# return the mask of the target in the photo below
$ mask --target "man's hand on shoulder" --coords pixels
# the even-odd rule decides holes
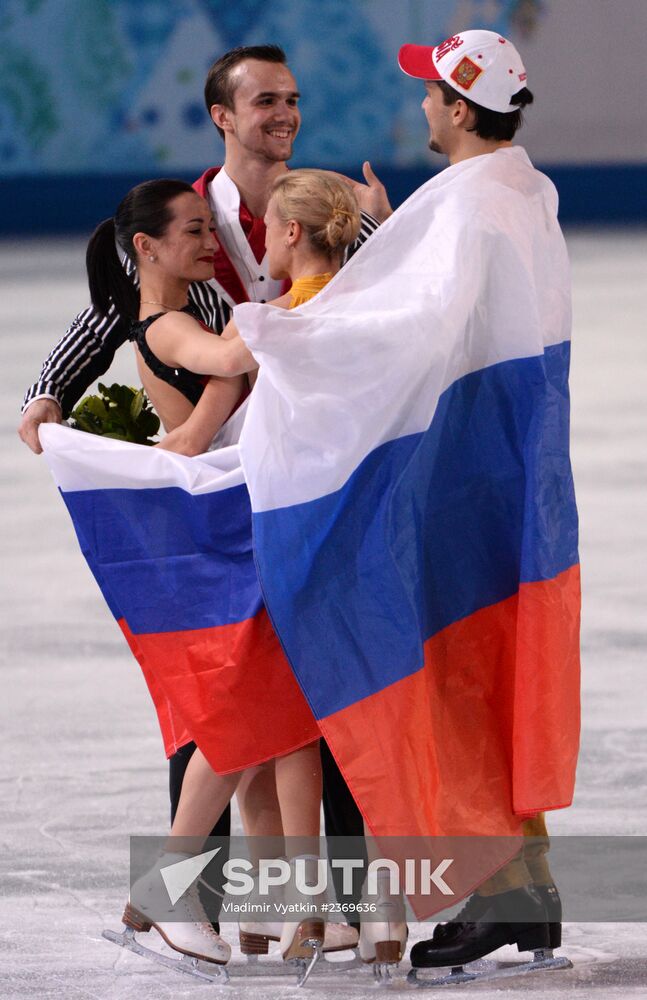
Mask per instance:
[[[339,177],[347,182],[353,190],[361,209],[381,223],[385,221],[393,212],[384,186],[373,171],[369,161],[365,161],[362,168],[366,183],[359,182],[340,174]]]
[[[18,428],[18,433],[23,442],[36,454],[40,454],[42,450],[38,435],[39,424],[52,422],[61,424],[62,416],[60,406],[53,399],[38,399],[31,403],[25,411]]]

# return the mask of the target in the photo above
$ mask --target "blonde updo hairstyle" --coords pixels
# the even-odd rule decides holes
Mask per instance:
[[[279,218],[286,224],[290,219],[299,222],[313,248],[331,258],[340,256],[348,245],[356,239],[360,228],[360,213],[356,197],[348,184],[326,171],[314,169],[296,169],[283,174],[274,184],[271,196]]]

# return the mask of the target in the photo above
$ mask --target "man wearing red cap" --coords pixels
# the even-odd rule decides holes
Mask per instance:
[[[432,151],[447,154],[451,165],[472,157],[510,147],[512,138],[522,122],[521,110],[534,99],[526,84],[527,75],[517,51],[511,43],[494,32],[475,30],[456,35],[437,46],[404,45],[399,52],[399,67],[408,75],[425,81],[427,93],[422,106],[430,128],[429,146]]]
[[[533,168],[524,150],[511,144],[522,121],[522,108],[532,103],[533,96],[526,86],[527,75],[518,53],[510,42],[491,31],[475,30],[458,33],[435,47],[406,44],[399,51],[399,67],[408,75],[424,81],[426,94],[421,105],[430,128],[429,149],[449,157],[450,170],[477,156],[482,160],[463,175],[465,213],[475,210],[470,199],[481,180],[502,180],[505,184],[509,176],[512,190],[506,208],[513,226],[542,225],[541,215],[529,210],[530,197],[540,192],[552,215],[551,224],[555,225],[556,199],[552,185]],[[517,944],[520,951],[535,951],[535,966],[542,966],[538,958],[551,960],[551,949],[561,944],[561,904],[545,859],[548,842],[543,813],[524,822],[524,833],[529,839],[520,855],[480,886],[453,923],[437,925],[432,939],[415,944],[410,954],[413,968],[462,967],[508,943]],[[479,259],[478,266],[487,272],[489,261]],[[486,220],[496,234],[498,219]],[[564,959],[555,959],[552,966],[571,964]],[[489,210],[479,202],[478,211]],[[539,297],[547,290],[537,288]]]

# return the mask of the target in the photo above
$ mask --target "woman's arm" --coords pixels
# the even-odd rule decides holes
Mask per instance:
[[[223,329],[221,335],[221,339],[226,340],[231,340],[239,336],[239,332],[237,327],[232,317],[227,323]]]
[[[160,361],[172,367],[182,367],[195,373],[231,377],[255,370],[258,365],[233,326],[230,321],[220,338],[204,330],[199,323],[185,313],[169,312],[151,324],[146,333],[146,338],[150,348]]]
[[[163,438],[157,447],[190,456],[201,454],[207,450],[217,432],[231,414],[240,398],[245,386],[245,377],[241,375],[233,378],[212,377],[207,384],[200,399],[190,415],[186,420]]]

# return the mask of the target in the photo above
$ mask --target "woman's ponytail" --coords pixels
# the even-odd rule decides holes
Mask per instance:
[[[118,254],[114,218],[109,218],[98,225],[89,241],[86,253],[86,266],[92,303],[102,313],[107,314],[113,303],[120,314],[128,318],[137,319],[139,307],[139,294],[131,279],[127,275]]]

